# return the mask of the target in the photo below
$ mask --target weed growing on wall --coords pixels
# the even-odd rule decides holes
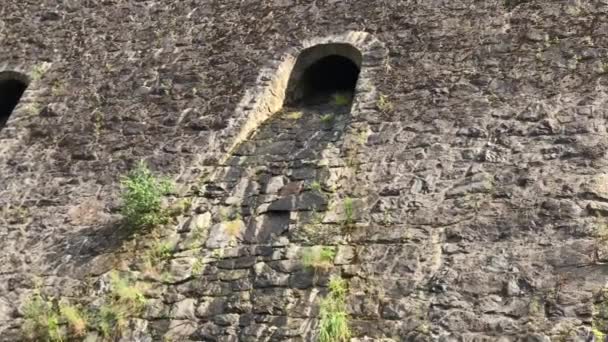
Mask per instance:
[[[192,266],[191,270],[191,274],[196,277],[202,275],[204,271],[205,267],[205,264],[203,260],[200,257],[196,259]]]
[[[86,317],[77,306],[71,304],[65,300],[56,301],[52,298],[43,295],[39,290],[35,290],[25,303],[23,309],[25,321],[22,327],[25,337],[31,340],[42,341],[50,341],[54,342],[71,340],[85,335],[87,330],[87,321]]]
[[[174,253],[175,247],[171,242],[166,241],[156,240],[150,249],[146,253],[144,259],[148,267],[152,269],[163,262],[170,260]]]
[[[125,277],[121,277],[117,272],[110,273],[110,285],[111,289],[110,293],[106,296],[104,304],[100,307],[97,317],[97,329],[106,337],[111,337],[123,330],[126,326],[129,318],[139,315],[145,307],[146,301],[142,289],[135,284],[129,279]]]
[[[354,202],[352,198],[348,197],[346,198],[345,198],[343,203],[344,213],[344,225],[349,225],[353,224],[355,220],[354,217]]]
[[[301,255],[301,261],[303,266],[315,269],[316,270],[326,270],[330,269],[333,265],[333,261],[336,254],[334,247],[318,246],[310,247],[304,249]]]
[[[318,181],[314,181],[309,185],[310,189],[319,193],[323,192],[322,191],[322,186],[320,182]]]
[[[605,341],[606,335],[606,330],[604,329],[607,325],[608,309],[608,289],[604,288],[595,296],[597,296],[592,307],[592,332],[596,341]]]
[[[161,180],[154,176],[144,163],[140,162],[137,167],[133,170],[125,177],[121,181],[122,188],[121,199],[122,197],[121,212],[127,224],[133,229],[140,229],[166,223],[168,222],[169,216],[162,206],[162,200],[163,196],[170,192],[173,187],[169,181],[165,180]]]
[[[606,334],[605,334],[601,331],[598,329],[594,327],[592,327],[592,333],[595,339],[595,341],[605,341]]]
[[[36,290],[26,301],[24,305],[23,310],[25,320],[22,327],[23,333],[29,339],[34,340],[63,341],[63,335],[60,329],[60,315],[54,307],[53,302],[41,294],[39,290]]]
[[[57,342],[79,340],[91,329],[99,331],[105,338],[110,339],[118,336],[127,325],[129,319],[140,315],[145,307],[146,301],[142,289],[126,277],[122,277],[116,272],[111,272],[110,277],[110,292],[104,297],[101,305],[90,310],[85,314],[78,306],[70,304],[66,299],[54,299],[43,294],[36,289],[23,305],[24,320],[22,327],[24,337],[28,340]]]
[[[385,113],[387,113],[392,112],[394,108],[393,104],[386,95],[380,95],[377,101],[376,105],[379,110]]]
[[[225,228],[226,232],[230,237],[233,242],[235,242],[237,237],[239,234],[241,230],[242,222],[239,218],[225,222]]]
[[[298,120],[302,117],[303,113],[300,111],[294,111],[286,113],[284,117],[287,119],[292,120]]]
[[[88,322],[86,317],[77,306],[71,304],[64,300],[59,303],[59,311],[63,321],[65,321],[72,336],[81,337],[85,335],[87,331],[87,326]]]
[[[348,316],[346,312],[346,306],[345,302],[348,289],[346,281],[340,277],[336,276],[332,276],[329,283],[329,294],[322,301],[320,305],[320,325],[318,339],[319,342],[345,342],[350,340],[351,334],[348,322]]]
[[[33,67],[30,73],[30,77],[32,81],[38,81],[43,78],[43,77],[47,72],[50,69],[51,65],[50,63],[44,62]]]

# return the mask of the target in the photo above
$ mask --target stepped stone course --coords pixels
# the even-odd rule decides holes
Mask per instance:
[[[327,295],[330,276],[339,275],[348,282],[347,311],[354,341],[597,341],[608,329],[606,286],[608,253],[605,216],[608,212],[607,138],[608,84],[608,1],[477,1],[177,1],[136,0],[8,2],[0,4],[0,70],[19,74],[30,83],[0,134],[0,341],[22,341],[23,304],[34,289],[93,308],[109,290],[111,270],[121,270],[145,286],[146,306],[115,339],[122,341],[314,341],[319,327],[319,302]],[[356,60],[338,44],[348,44],[361,54],[360,73],[352,103],[283,104],[302,69],[325,52],[299,63],[297,58],[319,45],[334,46],[332,52]],[[132,235],[120,225],[119,180],[142,159],[157,173],[171,177],[179,186],[165,201],[173,208],[189,202],[170,222],[148,234]],[[313,245],[334,251],[330,267],[308,267],[302,259]],[[170,247],[170,254],[152,268],[147,254],[161,241]],[[82,339],[103,340],[93,328]]]

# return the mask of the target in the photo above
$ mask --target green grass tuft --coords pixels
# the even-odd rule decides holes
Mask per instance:
[[[203,274],[205,268],[205,264],[201,258],[197,258],[193,264],[192,267],[191,272],[193,276],[199,276]]]
[[[146,302],[142,289],[128,278],[120,276],[119,272],[112,272],[110,275],[110,293],[106,296],[104,304],[99,309],[96,319],[96,326],[103,336],[107,338],[113,337],[126,327],[129,319],[142,313],[145,308]]]
[[[73,336],[77,337],[81,337],[85,335],[87,331],[87,321],[86,317],[80,310],[77,306],[71,305],[66,301],[61,301],[59,304],[59,309],[61,316],[68,326],[69,329]]]
[[[28,298],[24,305],[23,309],[25,321],[21,327],[26,338],[32,340],[53,341],[51,342],[62,341],[64,337],[60,327],[60,315],[55,308],[52,301],[41,294],[39,290],[35,290],[33,294]]]
[[[146,303],[145,297],[141,289],[129,279],[121,276],[116,272],[110,273],[111,293],[112,301],[125,306],[131,313],[138,313],[142,310]]]
[[[317,181],[313,181],[310,185],[310,189],[317,192],[321,193],[322,191],[322,187],[321,183]]]
[[[303,266],[317,270],[326,270],[330,269],[333,265],[333,261],[335,257],[336,253],[334,247],[318,246],[312,246],[304,249],[301,256],[301,261]]]
[[[340,299],[344,301],[346,298],[347,293],[348,289],[346,280],[342,279],[341,277],[333,276],[332,276],[328,285],[331,294],[335,297]]]
[[[175,251],[175,246],[171,242],[165,241],[156,240],[152,247],[147,251],[146,250],[145,260],[147,264],[150,268],[154,268],[161,263],[169,260],[172,258]]]
[[[64,299],[55,299],[44,295],[36,289],[24,304],[23,309],[25,321],[22,327],[25,338],[29,340],[58,342],[80,340],[86,335],[89,328],[99,331],[105,338],[109,340],[119,335],[120,331],[127,327],[128,320],[141,314],[145,308],[146,300],[141,288],[129,279],[121,277],[117,272],[111,272],[110,277],[110,291],[103,299],[102,305],[93,309],[86,316],[79,306],[73,305]]]
[[[354,202],[352,198],[348,197],[344,199],[343,204],[345,218],[344,219],[344,223],[345,225],[349,225],[353,224],[355,220],[354,217]]]
[[[592,328],[592,332],[596,341],[604,341],[606,336],[603,332],[598,329],[594,327]]]
[[[284,117],[287,119],[292,120],[296,120],[300,119],[303,115],[304,114],[300,111],[292,111],[294,112],[290,112],[286,113]]]
[[[329,294],[322,301],[320,305],[320,326],[318,338],[318,342],[346,342],[350,340],[351,334],[348,322],[348,316],[345,303],[348,289],[346,281],[340,277],[332,276],[329,283]]]
[[[394,108],[393,104],[386,95],[380,95],[377,101],[376,105],[379,110],[385,113],[387,113],[392,112]]]
[[[23,308],[24,316],[25,320],[22,326],[24,337],[30,340],[55,342],[75,340],[86,335],[88,325],[86,317],[77,306],[71,305],[64,299],[58,300],[44,295],[37,288],[26,301]],[[66,327],[66,329],[61,328]]]

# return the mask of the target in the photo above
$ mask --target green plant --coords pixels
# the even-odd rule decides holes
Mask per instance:
[[[303,114],[301,111],[292,111],[294,112],[290,112],[286,113],[284,117],[287,119],[292,120],[297,120],[301,118]]]
[[[529,315],[534,316],[538,316],[543,314],[543,306],[540,298],[536,296],[533,296],[531,300],[528,307],[529,313]]]
[[[29,102],[31,103],[26,104],[24,108],[25,111],[30,115],[37,115],[41,112],[42,108],[43,107],[39,104],[35,102]]]
[[[160,277],[162,282],[167,283],[169,283],[173,282],[174,278],[172,274],[170,272],[166,271],[162,273]]]
[[[149,262],[150,266],[154,266],[164,261],[167,261],[171,259],[174,253],[175,246],[171,243],[166,241],[156,241],[150,250],[147,251],[147,261]]]
[[[310,185],[310,189],[317,192],[322,192],[322,187],[319,181],[313,181]]]
[[[198,225],[193,228],[190,240],[188,247],[192,249],[195,248],[201,247],[204,243],[203,239],[205,235],[204,235],[206,231],[206,227],[200,226]]]
[[[329,283],[329,294],[322,301],[320,305],[320,326],[318,338],[318,342],[345,342],[350,340],[351,334],[348,322],[348,316],[346,312],[345,303],[348,290],[346,281],[340,277],[332,276]]]
[[[113,336],[113,331],[119,331],[124,327],[126,323],[126,319],[120,311],[116,311],[114,307],[110,305],[104,304],[99,309],[97,317],[97,328],[105,338]]]
[[[357,143],[360,145],[365,145],[369,137],[370,133],[368,130],[362,130],[357,133]]]
[[[330,269],[333,265],[333,261],[335,257],[336,253],[334,247],[318,246],[312,246],[304,249],[301,256],[301,261],[303,266],[315,269],[316,270],[326,270]]]
[[[6,207],[0,208],[0,218],[7,220],[10,223],[25,223],[30,216],[29,208],[19,206],[15,207],[10,207]]]
[[[344,224],[347,225],[353,224],[355,220],[354,217],[354,202],[352,198],[348,197],[346,197],[343,202],[344,216]]]
[[[222,207],[218,210],[219,218],[222,221],[230,221],[234,220],[241,219],[241,215],[238,210],[238,206],[232,206],[230,207]]]
[[[85,336],[87,329],[87,320],[86,318],[77,306],[71,305],[66,301],[59,301],[59,311],[63,320],[65,321],[68,326],[69,330],[73,336],[80,337]]]
[[[391,224],[391,219],[390,212],[388,208],[385,208],[383,212],[383,217],[382,224],[386,226]]]
[[[201,258],[197,258],[193,264],[192,267],[191,272],[193,276],[198,276],[202,274],[205,268],[205,265],[202,259]]]
[[[430,327],[428,323],[425,322],[417,326],[415,330],[420,333],[424,335],[429,335],[431,331],[430,332]]]
[[[327,241],[323,240],[328,226],[322,225],[323,220],[324,216],[323,212],[319,212],[314,207],[310,212],[309,216],[305,219],[304,224],[300,225],[296,233],[299,237],[308,241]]]
[[[594,327],[592,327],[592,333],[595,339],[595,341],[604,341],[606,336],[607,335],[598,329]]]
[[[320,117],[321,122],[325,123],[329,123],[333,122],[334,118],[334,115],[330,114],[325,114]]]
[[[87,320],[85,316],[77,306],[70,304],[66,299],[55,300],[54,298],[43,295],[39,289],[36,289],[25,303],[23,309],[25,321],[22,327],[25,337],[33,340],[60,341],[69,340],[84,336],[87,331]],[[60,327],[66,326],[67,330]]]
[[[350,97],[347,95],[339,93],[336,93],[332,95],[332,101],[334,105],[339,106],[345,106],[349,104],[350,102]]]
[[[313,210],[311,212],[311,218],[310,223],[314,225],[318,225],[322,223],[324,218],[324,214],[322,212],[318,212],[314,207]]]
[[[234,241],[239,234],[241,230],[242,226],[242,222],[240,218],[239,218],[225,222],[225,228],[226,232],[231,238]]]
[[[219,259],[223,258],[224,254],[225,253],[224,248],[217,248],[212,251],[211,256],[214,258]]]
[[[377,101],[376,105],[379,110],[386,113],[391,112],[392,112],[394,108],[393,104],[386,95],[380,95]]]
[[[37,81],[41,79],[51,67],[51,64],[46,62],[34,66],[31,71],[30,76],[31,80],[33,81]]]
[[[22,326],[22,329],[26,338],[33,340],[62,341],[64,337],[60,327],[60,315],[55,308],[52,299],[47,299],[39,290],[35,290],[31,296],[27,299],[24,305],[23,310],[25,320]]]
[[[168,210],[168,215],[173,217],[185,214],[189,211],[192,206],[192,199],[190,198],[186,198],[180,200],[173,204],[172,204]]]
[[[604,288],[598,294],[597,301],[593,304],[592,309],[592,332],[597,342],[598,341],[604,341],[606,335],[606,331],[602,328],[606,326],[608,314],[608,289]]]
[[[125,177],[121,181],[122,188],[121,199],[122,197],[121,212],[126,221],[132,229],[144,228],[167,223],[169,218],[167,212],[162,206],[162,197],[172,190],[173,186],[169,181],[157,179],[146,166],[144,162],[140,162],[137,167],[133,170]]]
[[[66,95],[67,93],[65,85],[62,81],[58,80],[55,80],[52,85],[51,91],[51,95],[55,97],[62,96]]]
[[[126,327],[128,319],[140,314],[146,306],[146,300],[142,290],[138,285],[133,283],[129,278],[120,276],[119,272],[112,272],[110,275],[110,291],[105,298],[104,303],[99,309],[97,317],[97,329],[106,337],[111,337],[114,332],[118,332]]]
[[[146,300],[141,289],[128,278],[120,276],[116,271],[110,274],[111,293],[111,301],[124,306],[128,309],[128,311],[135,314],[140,312],[144,307],[146,303]]]
[[[347,284],[345,280],[340,277],[335,276],[331,276],[328,286],[328,287],[332,296],[345,300],[348,290]]]

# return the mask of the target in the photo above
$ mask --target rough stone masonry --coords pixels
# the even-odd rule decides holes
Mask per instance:
[[[608,179],[606,116],[608,112],[608,1],[600,0],[576,1],[493,0],[361,1],[320,0],[214,1],[102,0],[27,1],[5,0],[0,4],[0,82],[9,77],[28,85],[0,134],[0,341],[23,341],[23,303],[34,290],[92,308],[107,290],[109,273],[120,270],[145,286],[146,309],[114,337],[122,341],[315,341],[319,323],[319,301],[326,296],[329,276],[337,275],[348,281],[347,311],[354,341],[596,341],[608,330],[608,268]],[[361,54],[360,73],[350,108],[326,103],[302,107],[282,105],[300,55],[310,47],[345,43]],[[170,176],[179,187],[166,200],[169,205],[186,201],[191,205],[153,235],[130,236],[120,224],[119,178],[143,159],[156,174]],[[316,271],[302,265],[302,251],[321,245],[336,252],[330,267]],[[141,266],[145,251],[160,241],[171,247],[156,273]],[[90,328],[81,339],[103,341],[100,332]],[[333,52],[354,59],[338,47]]]

